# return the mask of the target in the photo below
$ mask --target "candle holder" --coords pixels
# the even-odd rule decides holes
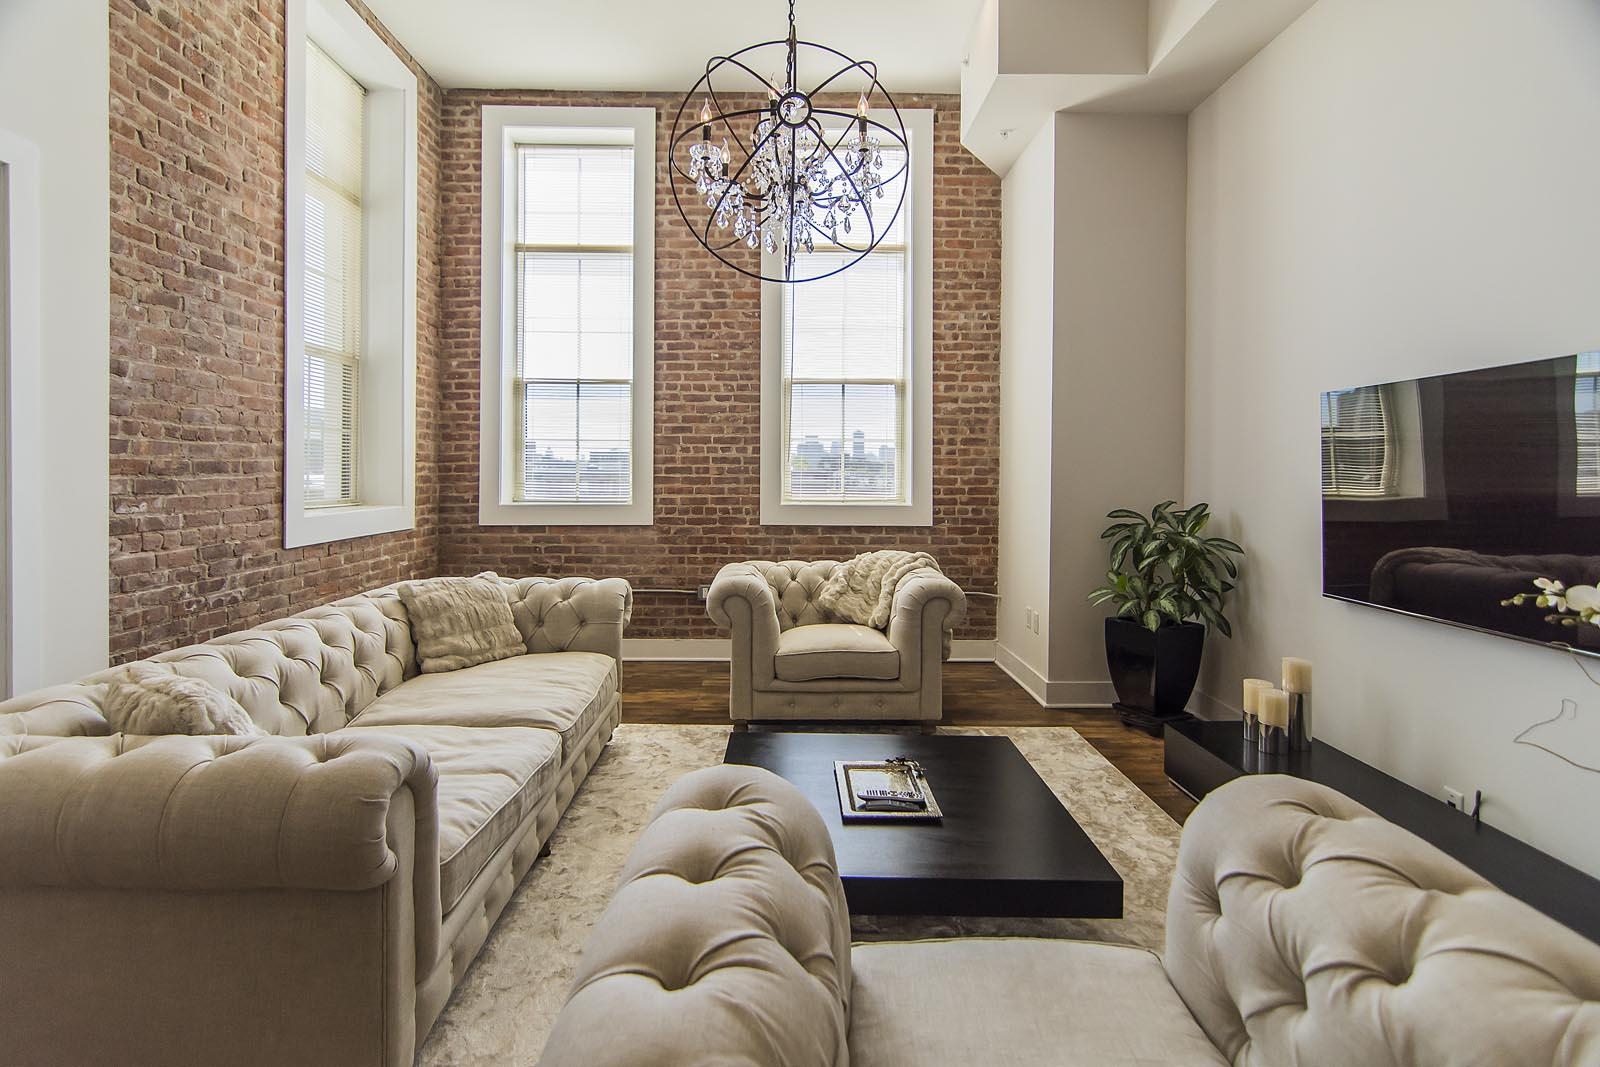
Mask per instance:
[[[1253,745],[1259,738],[1259,718],[1255,712],[1245,710],[1242,714],[1242,738]]]
[[[1313,735],[1312,730],[1311,695],[1307,693],[1291,693],[1289,695],[1289,713],[1288,736],[1290,749],[1297,751],[1305,751],[1310,749]]]
[[[1281,755],[1286,754],[1290,751],[1288,730],[1284,727],[1262,722],[1259,727],[1258,752],[1264,754]]]
[[[1260,764],[1261,754],[1258,749],[1258,740],[1250,739],[1243,742],[1242,747],[1240,769],[1246,774],[1258,773],[1261,769]]]

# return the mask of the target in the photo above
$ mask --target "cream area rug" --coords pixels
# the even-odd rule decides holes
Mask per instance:
[[[550,840],[550,854],[537,862],[515,894],[421,1050],[417,1061],[427,1067],[534,1064],[563,1001],[587,934],[608,903],[624,860],[658,798],[673,781],[689,771],[720,763],[729,732],[725,727],[623,724],[587,778]],[[1088,939],[1162,948],[1166,897],[1176,859],[1179,826],[1075,732],[1066,726],[998,729],[942,728],[940,733],[1005,735],[1012,740],[1124,879],[1124,918],[1115,920],[856,917],[854,928],[858,940],[943,936],[1013,934]]]

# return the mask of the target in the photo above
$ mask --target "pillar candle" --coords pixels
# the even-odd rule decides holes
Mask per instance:
[[[1287,729],[1289,718],[1289,695],[1285,690],[1274,688],[1268,688],[1260,691],[1258,695],[1260,720],[1263,724]]]
[[[1262,690],[1273,688],[1269,680],[1256,678],[1246,678],[1243,683],[1243,711],[1250,714],[1259,714],[1259,695]]]
[[[1312,686],[1312,664],[1306,660],[1287,656],[1282,662],[1282,688],[1287,692],[1301,694],[1310,694]]]

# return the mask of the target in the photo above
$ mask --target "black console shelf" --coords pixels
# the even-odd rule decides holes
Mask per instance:
[[[1319,740],[1308,751],[1279,755],[1260,754],[1244,746],[1240,722],[1188,721],[1167,725],[1164,732],[1164,771],[1174,784],[1197,799],[1226,782],[1248,773],[1281,773],[1314,781],[1335,789],[1436,846],[1501,889],[1592,940],[1600,942],[1600,881],[1490,826],[1477,823],[1471,817]]]

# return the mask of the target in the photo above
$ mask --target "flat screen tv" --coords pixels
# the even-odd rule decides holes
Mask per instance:
[[[1536,579],[1556,580],[1567,586],[1600,584],[1600,351],[1481,370],[1333,391],[1321,396],[1323,587],[1325,596],[1600,656],[1600,626],[1549,621],[1553,610],[1531,603],[1505,605],[1519,593],[1534,593]]]

